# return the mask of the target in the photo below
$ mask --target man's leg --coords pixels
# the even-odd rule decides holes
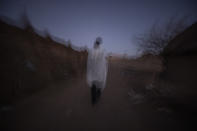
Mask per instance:
[[[91,98],[93,106],[95,103],[96,105],[96,93],[97,95],[96,85],[94,84],[92,84],[91,91]]]
[[[91,92],[92,102],[93,105],[97,103],[99,101],[101,94],[102,90],[101,92],[100,83],[98,81],[94,81],[91,88]]]
[[[100,98],[101,94],[101,88],[96,88],[96,94],[97,102]]]

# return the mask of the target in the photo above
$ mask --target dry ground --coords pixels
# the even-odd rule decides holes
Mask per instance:
[[[160,104],[155,98],[154,89],[156,87],[151,87],[151,84],[154,78],[155,72],[147,71],[143,70],[141,71],[134,68],[129,68],[121,64],[111,62],[109,65],[109,69],[106,89],[103,92],[100,100],[98,104],[94,106],[91,105],[90,90],[87,86],[85,79],[85,74],[81,77],[73,79],[66,83],[63,81],[57,84],[52,84],[47,88],[23,100],[19,101],[12,106],[5,107],[2,110],[1,120],[2,120],[4,130],[37,131],[49,130],[53,131],[54,130],[58,131],[65,130],[71,131],[78,130],[97,130],[101,131],[106,130],[112,130],[123,131],[127,130],[136,131],[157,131],[162,130],[164,131],[184,130],[189,128],[180,120],[175,117],[173,110]]]

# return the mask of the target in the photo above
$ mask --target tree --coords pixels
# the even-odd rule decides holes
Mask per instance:
[[[26,8],[26,6],[23,10],[23,11],[20,17],[20,21],[21,27],[27,30],[32,31],[34,30],[32,26],[32,24],[29,19]]]
[[[187,26],[187,18],[185,17],[179,18],[175,17],[171,17],[169,20],[164,23],[165,24],[159,25],[158,23],[153,25],[147,32],[137,37],[136,38],[137,42],[139,45],[139,50],[144,54],[148,54],[148,53],[157,55],[161,54],[163,50],[170,41],[176,36],[185,30]]]

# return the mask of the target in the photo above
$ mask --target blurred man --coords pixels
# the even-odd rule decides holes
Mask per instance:
[[[87,69],[87,82],[90,88],[91,88],[91,92],[92,102],[93,105],[97,103],[105,86],[107,74],[107,66],[108,68],[106,57],[104,50],[100,47],[102,43],[102,39],[101,37],[97,37],[92,50],[89,50],[88,54]]]

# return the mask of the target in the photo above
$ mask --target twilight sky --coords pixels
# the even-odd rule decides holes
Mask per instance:
[[[180,16],[190,15],[190,24],[197,20],[197,0],[0,0],[0,15],[7,16],[15,20],[19,19],[20,14],[24,11],[24,7],[26,7],[27,14],[30,20],[34,27],[40,30],[46,29],[53,35],[66,40],[70,39],[73,44],[77,46],[83,46],[87,45],[90,49],[93,44],[96,37],[100,35],[103,39],[103,46],[106,50],[110,52],[121,53],[127,53],[130,55],[135,55],[137,50],[137,46],[134,41],[133,38],[138,35],[141,34],[148,29],[156,22],[160,23],[164,22],[169,18],[175,16]]]

